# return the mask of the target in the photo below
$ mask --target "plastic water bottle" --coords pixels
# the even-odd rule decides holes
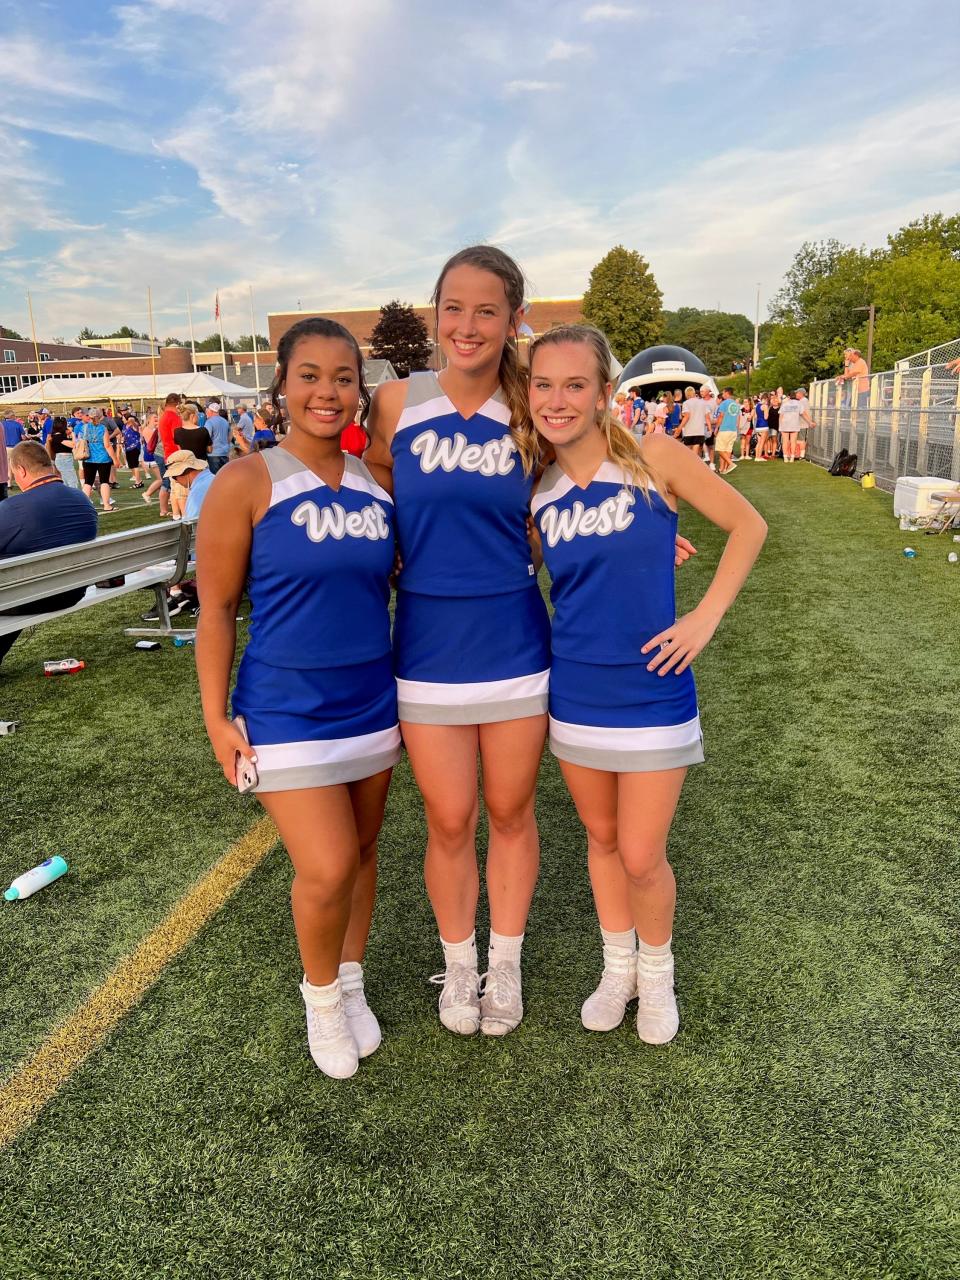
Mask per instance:
[[[960,558],[956,552],[950,552],[947,558],[949,563],[953,564],[957,563]]]
[[[916,550],[910,547],[906,547],[903,551],[904,557],[908,559],[915,559],[917,555]]]
[[[78,673],[86,668],[83,661],[72,658],[44,661],[44,675],[49,676]]]
[[[183,636],[174,637],[174,648],[181,648],[194,643],[194,636],[185,637]]]
[[[22,900],[29,897],[67,872],[68,864],[61,856],[56,855],[17,877],[3,894],[6,901]]]

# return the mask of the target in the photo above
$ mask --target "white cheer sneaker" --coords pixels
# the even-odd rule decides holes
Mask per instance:
[[[357,1044],[347,1022],[339,979],[328,987],[315,987],[304,979],[299,988],[305,1002],[309,1049],[314,1062],[323,1073],[332,1078],[342,1079],[352,1077],[358,1069],[359,1059]]]
[[[354,1038],[360,1060],[369,1056],[380,1046],[382,1038],[381,1028],[376,1017],[367,1003],[364,989],[362,965],[357,962],[345,962],[340,965],[339,974],[343,1004],[348,1027]]]
[[[622,1023],[628,1003],[637,997],[637,954],[635,950],[614,946],[603,946],[604,968],[598,987],[584,1002],[581,1009],[581,1022],[585,1029],[598,1032],[613,1031]]]
[[[639,1038],[646,1043],[656,1045],[666,1044],[676,1036],[679,1026],[679,1016],[674,989],[674,960],[671,954],[665,964],[659,959],[654,966],[644,964],[642,956],[637,962],[637,984],[638,1002],[636,1025]]]
[[[474,1035],[478,1029],[480,1022],[479,978],[476,967],[458,963],[450,963],[444,973],[431,976],[429,981],[435,985],[443,985],[439,1001],[439,1015],[441,1023],[449,1030],[459,1035]]]
[[[502,963],[490,967],[481,979],[480,1010],[481,1014],[480,1031],[489,1036],[503,1036],[516,1028],[522,1019],[523,1011],[520,966],[514,964]]]

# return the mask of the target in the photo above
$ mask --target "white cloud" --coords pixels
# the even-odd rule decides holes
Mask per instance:
[[[529,93],[540,93],[556,91],[561,87],[560,83],[534,80],[516,80],[505,84],[504,91],[506,96],[511,97]]]
[[[592,52],[589,45],[568,42],[558,38],[552,43],[545,56],[545,61],[563,61],[590,56]]]
[[[612,4],[596,4],[587,8],[582,15],[582,21],[589,22],[619,20],[634,18],[640,16],[640,11],[634,6],[628,6]]]

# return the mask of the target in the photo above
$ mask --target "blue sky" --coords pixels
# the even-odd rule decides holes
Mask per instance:
[[[830,236],[869,246],[922,211],[960,211],[960,92],[955,67],[959,36],[947,9],[931,2],[738,0],[598,4],[548,0],[463,6],[432,0],[258,0],[131,0],[122,4],[0,1],[0,321],[27,332],[25,289],[31,288],[40,336],[73,338],[80,326],[146,328],[146,287],[152,286],[156,333],[187,335],[185,297],[190,289],[198,337],[212,331],[213,294],[219,288],[227,335],[250,331],[248,285],[254,289],[259,330],[272,310],[377,305],[394,297],[422,303],[445,256],[466,243],[488,239],[513,251],[528,275],[531,297],[579,294],[599,256],[620,242],[648,257],[666,303],[753,311],[757,282],[769,297],[802,240]]]

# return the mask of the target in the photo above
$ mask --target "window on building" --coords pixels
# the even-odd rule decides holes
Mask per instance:
[[[50,354],[46,352],[40,352],[40,361],[45,362],[50,361],[52,358]]]
[[[5,363],[12,363],[17,361],[17,354],[15,350],[11,349],[4,349],[3,355]]]
[[[18,389],[18,379],[16,375],[0,375],[0,393],[4,393],[14,391]]]
[[[41,381],[40,377],[35,374],[24,374],[20,376],[21,386],[26,386],[33,385]]]

